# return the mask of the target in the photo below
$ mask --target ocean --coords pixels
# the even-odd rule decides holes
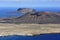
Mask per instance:
[[[60,12],[60,7],[42,7],[38,8],[33,8],[37,10],[35,11],[39,11],[46,12],[44,11],[53,12]]]
[[[11,8],[9,7],[5,8],[7,7],[3,8],[4,7],[0,8],[0,18],[7,18],[17,16],[21,16],[22,14],[21,13],[17,13],[17,9],[19,8]]]
[[[33,36],[26,36],[16,35],[4,36],[0,36],[0,40],[60,40],[60,33],[56,33],[52,34],[44,34]],[[10,17],[13,16],[21,16],[23,14],[17,13],[15,14],[10,12],[17,12],[17,9],[19,8],[13,8],[7,7],[9,8],[0,8],[0,18]],[[60,12],[60,8],[54,7],[50,8],[52,7],[48,8],[33,8],[37,11],[43,11],[56,12]]]
[[[60,34],[58,33],[52,34],[54,33],[50,34],[44,34],[33,36],[23,36],[17,35],[5,36],[0,36],[0,40],[60,40]]]

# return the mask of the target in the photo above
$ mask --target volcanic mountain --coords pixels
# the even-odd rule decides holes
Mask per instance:
[[[23,15],[15,18],[9,19],[5,18],[5,19],[0,20],[1,23],[9,23],[22,24],[60,24],[60,13],[56,12],[38,12],[34,10],[36,9],[24,8],[20,9],[19,7],[18,12],[25,14]]]

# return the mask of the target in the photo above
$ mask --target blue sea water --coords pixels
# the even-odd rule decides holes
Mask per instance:
[[[0,40],[60,40],[60,33],[55,33],[57,34],[44,34],[33,36],[22,36],[18,35],[6,36],[0,36]],[[14,14],[10,14],[10,12],[16,12],[18,8],[12,8],[8,7],[10,8],[0,8],[0,18],[2,18],[14,16],[21,16],[23,14],[18,13]],[[51,7],[53,8],[49,7],[51,8],[33,8],[37,11],[43,11],[56,12],[60,12],[60,8]]]
[[[58,33],[54,33],[56,34],[44,34],[33,36],[22,36],[18,35],[6,36],[2,36],[1,35],[0,40],[60,40],[60,34]]]
[[[10,8],[12,7],[5,8],[7,7],[3,8],[4,7],[0,8],[0,18],[12,17],[17,16],[21,16],[22,14],[21,13],[17,13],[17,9],[19,8],[12,8],[14,7]]]
[[[60,12],[60,7],[42,7],[38,8],[33,8],[37,10],[35,11],[43,11],[46,12],[44,11],[55,12]]]

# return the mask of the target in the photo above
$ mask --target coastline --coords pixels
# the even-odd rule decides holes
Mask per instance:
[[[1,22],[0,27],[0,36],[4,36],[13,35],[18,35],[27,36],[31,36],[43,34],[50,33],[60,33],[60,24],[3,24],[5,23],[2,24]]]

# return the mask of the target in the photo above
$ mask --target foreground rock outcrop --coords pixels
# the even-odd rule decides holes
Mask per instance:
[[[51,33],[60,33],[60,24],[17,24],[19,25],[15,24],[0,24],[0,36],[5,36],[12,35],[16,35],[29,36],[33,36],[42,34]]]

